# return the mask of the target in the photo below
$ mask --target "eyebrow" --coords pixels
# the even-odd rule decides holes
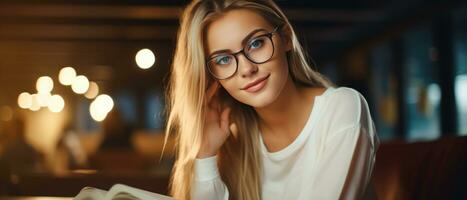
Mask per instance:
[[[241,42],[242,46],[244,46],[247,41],[255,34],[261,31],[267,31],[266,29],[260,28],[261,29],[256,29],[252,31],[248,34],[247,35]],[[221,50],[217,50],[209,54],[208,58],[212,58],[213,55],[227,52],[231,52],[231,50],[227,49],[223,49]]]

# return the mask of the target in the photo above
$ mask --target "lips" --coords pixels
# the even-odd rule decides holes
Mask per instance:
[[[264,77],[263,77],[249,83],[244,87],[243,86],[242,90],[247,90],[247,91],[255,89],[261,89],[264,84],[263,81],[267,79],[270,76],[268,75]],[[258,87],[260,88],[257,88]]]

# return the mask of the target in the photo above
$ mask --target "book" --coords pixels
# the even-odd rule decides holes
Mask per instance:
[[[151,192],[122,184],[114,184],[108,191],[93,187],[84,187],[72,200],[175,200],[171,197]]]

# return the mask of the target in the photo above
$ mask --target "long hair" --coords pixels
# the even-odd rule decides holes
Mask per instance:
[[[176,158],[170,183],[170,194],[177,199],[190,199],[192,184],[194,176],[194,162],[201,146],[203,131],[204,111],[203,104],[208,86],[212,80],[205,66],[205,42],[204,34],[207,25],[225,12],[235,9],[249,9],[256,12],[272,25],[289,28],[293,49],[287,53],[287,57],[291,76],[295,83],[310,86],[328,87],[333,84],[319,73],[313,70],[307,59],[305,52],[299,42],[291,25],[284,14],[272,0],[195,0],[186,7],[181,17],[180,26],[177,37],[177,43],[167,92],[169,114],[168,115],[166,134],[166,142],[170,134],[175,134],[176,148]],[[230,199],[255,200],[261,199],[261,161],[259,145],[259,132],[257,115],[252,107],[241,103],[232,98],[225,90],[221,90],[220,98],[223,103],[228,105],[233,109],[230,115],[231,123],[236,123],[237,129],[236,134],[228,138],[222,146],[218,154],[218,164],[220,174],[230,193]]]

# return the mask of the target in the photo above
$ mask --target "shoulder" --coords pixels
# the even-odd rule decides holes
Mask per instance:
[[[353,126],[360,123],[362,119],[368,112],[368,108],[367,103],[365,99],[361,93],[354,89],[346,87],[338,87],[336,88],[329,88],[323,95],[325,106],[325,112],[328,116],[330,121],[336,127],[348,127]]]
[[[364,98],[362,94],[354,89],[346,87],[339,87],[337,88],[329,88],[329,90],[324,93],[323,96],[326,100],[327,104],[329,104],[331,108],[337,111],[337,110],[349,112],[356,113],[361,109],[362,104],[366,104],[366,100]]]

